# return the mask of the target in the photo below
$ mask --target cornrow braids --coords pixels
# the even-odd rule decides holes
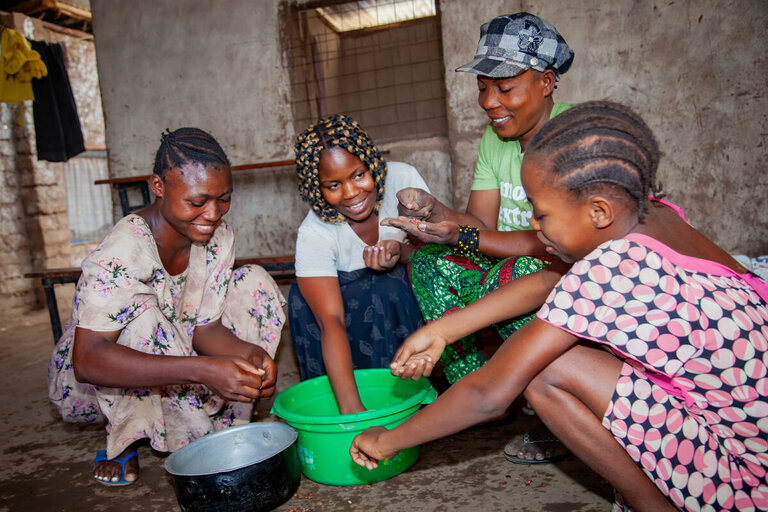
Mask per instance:
[[[576,105],[546,123],[531,140],[526,152],[539,154],[551,162],[551,171],[560,178],[562,185],[575,194],[584,195],[606,186],[622,191],[637,203],[639,220],[643,219],[647,211],[649,193],[660,198],[661,186],[656,183],[656,175],[660,154],[655,137],[643,120],[629,108],[623,105],[606,101],[594,101]]]
[[[153,172],[164,179],[165,172],[170,169],[177,168],[188,162],[204,164],[220,164],[231,168],[230,162],[224,151],[217,141],[208,133],[198,128],[186,127],[171,131],[167,129],[161,136],[161,142],[156,154]]]
[[[299,180],[299,192],[303,200],[310,203],[312,209],[324,222],[333,223],[345,222],[346,218],[326,202],[321,192],[318,175],[321,152],[338,146],[358,157],[372,174],[376,189],[376,199],[374,211],[378,212],[384,196],[387,165],[380,152],[367,134],[354,119],[346,115],[338,114],[321,119],[298,136],[294,147],[296,158],[296,169]]]

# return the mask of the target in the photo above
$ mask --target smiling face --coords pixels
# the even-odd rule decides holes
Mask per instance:
[[[162,178],[154,174],[151,180],[152,189],[158,197],[159,212],[166,223],[179,235],[195,243],[207,243],[212,237],[222,218],[229,210],[233,187],[230,167],[220,164],[205,164],[193,162],[186,162],[179,168],[167,170]]]
[[[318,178],[321,192],[326,202],[352,222],[362,222],[369,218],[374,211],[376,200],[375,184],[372,174],[360,159],[342,147],[336,147],[322,151],[318,168]]]
[[[555,74],[550,70],[543,72],[530,69],[514,77],[508,78],[493,78],[481,76],[477,77],[478,91],[478,102],[488,115],[495,130],[501,137],[518,139],[523,147],[549,118],[553,106],[552,93],[555,82]]]
[[[578,197],[565,188],[558,184],[558,178],[548,170],[548,163],[543,158],[526,155],[523,161],[521,174],[522,182],[528,198],[533,206],[533,216],[530,224],[537,233],[537,237],[546,247],[547,252],[568,263],[572,263],[584,257],[596,247],[606,240],[601,225],[600,205],[593,203],[592,197]]]

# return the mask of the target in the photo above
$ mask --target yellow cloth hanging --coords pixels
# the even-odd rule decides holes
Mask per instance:
[[[2,30],[2,36],[0,40],[0,101],[8,103],[16,103],[34,99],[31,80],[35,78],[39,79],[47,75],[47,69],[41,58],[39,53],[31,49],[29,42],[18,32],[8,28]]]

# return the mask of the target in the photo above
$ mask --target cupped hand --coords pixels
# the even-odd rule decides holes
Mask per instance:
[[[430,376],[448,341],[430,324],[418,330],[406,339],[397,351],[390,366],[391,373],[404,379],[410,378],[416,380],[422,376]]]
[[[423,219],[428,219],[431,215],[436,203],[435,197],[423,189],[408,187],[400,190],[396,195],[398,199],[398,213],[400,216]]]
[[[248,361],[257,368],[263,370],[263,375],[261,379],[260,395],[259,398],[269,398],[274,394],[277,377],[277,366],[275,362],[264,349],[258,346],[254,346],[254,350],[252,350],[248,357]]]
[[[389,270],[397,264],[400,258],[401,250],[400,243],[394,240],[382,240],[373,246],[365,246],[363,256],[366,267],[380,271]]]
[[[424,243],[433,243],[454,246],[458,240],[458,224],[454,222],[444,221],[437,223],[432,223],[422,220],[401,216],[394,218],[386,218],[381,221],[381,225],[392,226],[402,230]]]
[[[388,432],[386,428],[379,426],[373,426],[355,437],[350,448],[350,454],[354,462],[370,470],[375,469],[379,463],[377,461],[395,456],[397,452],[389,453],[383,451],[379,445],[380,437],[383,433]]]
[[[265,371],[255,366],[250,362],[240,357],[234,356],[200,356],[206,363],[204,370],[204,376],[201,382],[215,394],[229,401],[250,402],[259,398],[261,394],[261,389]]]

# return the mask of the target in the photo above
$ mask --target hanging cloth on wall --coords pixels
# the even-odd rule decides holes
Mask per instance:
[[[61,44],[32,41],[32,48],[40,54],[48,69],[48,77],[33,81],[35,100],[33,104],[33,113],[35,126],[38,160],[65,161],[74,156],[85,151],[83,135],[75,101],[71,88],[64,60]]]
[[[17,31],[7,28],[3,28],[0,40],[0,101],[8,103],[19,103],[26,100],[34,100],[32,78],[40,79],[47,74],[47,68],[39,53],[31,48],[30,43]]]

